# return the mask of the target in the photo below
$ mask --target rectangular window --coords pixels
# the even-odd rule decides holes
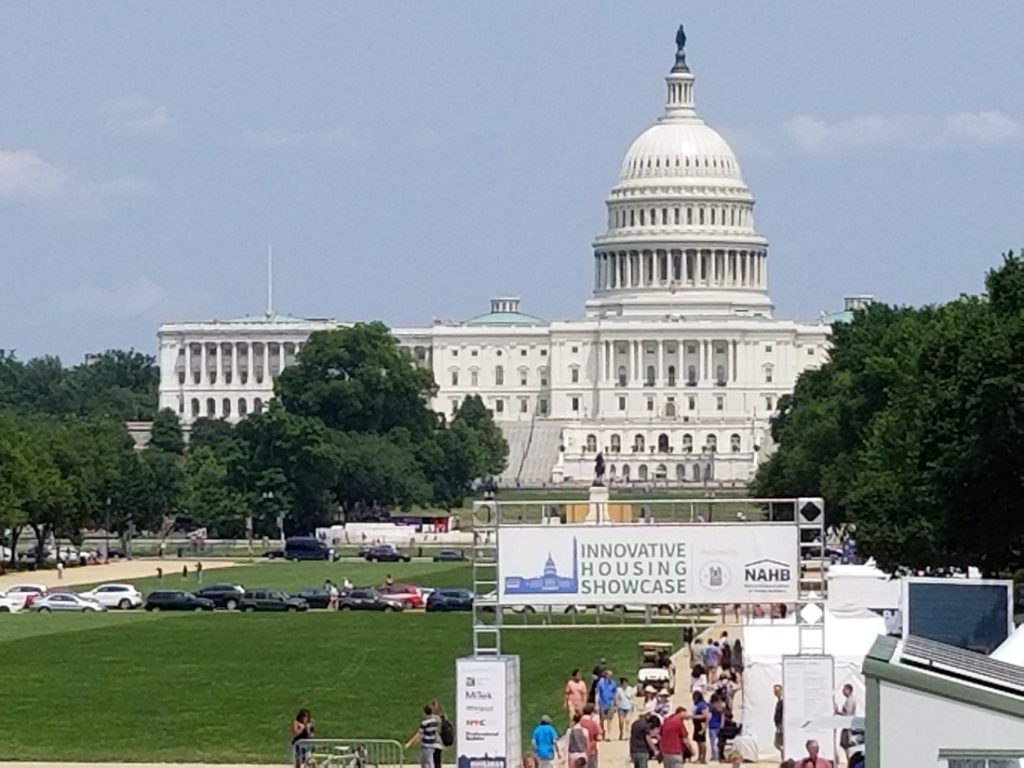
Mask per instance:
[[[773,369],[769,367],[765,369],[765,383],[773,383]]]
[[[527,354],[527,350],[528,349],[524,348],[520,350],[521,357],[522,356],[526,356]]]
[[[527,372],[523,371],[520,376],[520,385],[525,387],[528,383],[528,376]]]
[[[579,369],[574,366],[571,370],[571,383],[579,383]]]
[[[459,406],[459,402],[458,399],[451,399],[451,411],[452,415],[456,414]]]
[[[547,399],[541,398],[539,401],[539,411],[541,415],[547,415],[548,411],[548,403]]]
[[[451,352],[453,357],[457,357],[459,353],[459,350],[457,349],[452,349]]]
[[[646,403],[647,412],[648,411],[654,411],[654,399],[652,398],[647,398]]]
[[[475,387],[478,385],[478,373],[476,370],[472,370],[470,375],[471,377],[471,385]]]
[[[574,413],[579,411],[579,397],[571,397],[571,409]]]
[[[541,387],[548,387],[548,379],[546,371],[542,371],[540,378],[540,383]]]
[[[520,413],[528,413],[528,400],[524,398],[520,400]]]
[[[696,398],[691,395],[688,399],[688,409],[693,412],[696,408]]]
[[[773,398],[769,396],[765,398],[766,407],[768,411],[774,411],[773,402]]]
[[[540,354],[542,357],[547,356],[547,349],[541,349],[540,352]]]
[[[807,353],[809,356],[813,356],[815,354],[815,350],[812,346],[811,348],[808,348]]]
[[[451,386],[458,386],[459,378],[458,371],[454,370],[451,373]]]
[[[716,410],[720,411],[724,411],[724,396],[716,396]]]
[[[618,407],[619,411],[626,411],[627,401],[626,397],[618,397]]]
[[[478,350],[474,349],[472,350],[471,351],[471,356],[475,357],[478,356]]]
[[[495,413],[504,413],[504,401],[499,399],[495,403]]]
[[[772,344],[766,344],[765,347],[765,351],[766,353],[770,353],[774,350]]]

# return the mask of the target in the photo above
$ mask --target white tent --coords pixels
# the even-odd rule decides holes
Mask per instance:
[[[990,658],[1000,661],[1024,667],[1024,623],[1016,628],[1014,632],[990,654]]]
[[[778,759],[778,751],[773,749],[774,733],[773,719],[775,704],[772,686],[782,683],[782,657],[799,653],[799,634],[794,618],[784,622],[756,623],[743,626],[744,662],[741,721],[744,734],[755,735],[762,760]],[[883,618],[863,608],[846,606],[828,606],[824,616],[825,654],[833,657],[835,668],[835,698],[838,703],[843,684],[852,683],[859,708],[858,715],[864,715],[865,688],[861,671],[865,657],[878,635],[886,633]],[[822,712],[822,716],[830,716],[832,712]]]
[[[901,580],[893,577],[869,563],[863,565],[839,564],[830,566],[826,573],[828,584],[828,602],[830,606],[840,606],[853,605],[875,610],[898,610],[901,606]]]

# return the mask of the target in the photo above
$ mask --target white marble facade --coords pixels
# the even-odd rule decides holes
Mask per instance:
[[[438,387],[434,409],[447,414],[468,394],[479,394],[504,426],[516,451],[526,433],[525,452],[536,434],[557,432],[558,450],[542,462],[541,476],[524,481],[589,480],[596,451],[604,451],[609,476],[619,481],[741,483],[750,477],[766,445],[768,421],[781,395],[791,391],[800,372],[826,359],[830,325],[774,319],[768,289],[768,244],[754,226],[754,201],[728,143],[699,117],[694,106],[694,77],[680,56],[666,79],[668,96],[664,114],[630,146],[607,202],[607,230],[593,242],[593,292],[582,319],[547,322],[523,312],[516,297],[492,298],[489,312],[464,322],[393,330],[419,365],[432,369]],[[310,333],[345,323],[271,315],[224,321],[167,324],[160,327],[161,406],[174,409],[186,424],[201,415],[236,420],[261,408],[272,397],[274,376],[295,358]]]

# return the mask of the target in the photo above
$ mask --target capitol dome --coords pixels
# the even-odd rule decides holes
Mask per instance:
[[[675,63],[666,78],[667,97],[663,114],[632,142],[621,165],[618,180],[607,198],[608,222],[606,232],[594,239],[595,289],[587,308],[593,314],[661,315],[679,313],[690,315],[746,313],[768,316],[772,308],[767,292],[767,240],[754,229],[754,198],[743,179],[739,163],[727,141],[698,115],[694,98],[695,79],[686,62],[682,40],[678,45]]]

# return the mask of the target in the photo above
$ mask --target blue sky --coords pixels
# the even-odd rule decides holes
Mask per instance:
[[[841,304],[843,294],[867,292],[896,303],[926,304],[977,290],[1002,251],[1024,245],[1024,90],[1019,84],[1024,4],[995,1],[974,12],[962,3],[674,2],[374,2],[8,3],[0,39],[0,343],[23,357],[50,352],[77,363],[86,351],[131,346],[153,352],[158,323],[263,311],[266,243],[274,245],[276,309],[296,314],[426,325],[433,317],[463,319],[485,310],[490,295],[521,295],[524,310],[553,319],[579,316],[592,281],[591,242],[605,224],[604,201],[629,142],[660,114],[677,23],[686,22],[699,111],[732,142],[757,201],[757,225],[770,240],[769,277],[778,316],[810,319]]]

